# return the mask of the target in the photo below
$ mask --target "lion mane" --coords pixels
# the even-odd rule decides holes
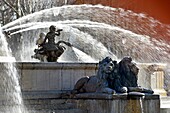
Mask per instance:
[[[132,62],[132,58],[130,57],[125,57],[119,62],[118,66],[119,64],[119,73],[121,81],[122,86],[127,87],[138,87],[138,82],[137,84],[138,75],[137,77],[139,70],[139,69],[136,65],[136,64]]]

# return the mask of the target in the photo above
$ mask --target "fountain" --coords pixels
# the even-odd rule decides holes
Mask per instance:
[[[26,62],[29,63],[18,63],[18,66],[21,71],[22,81],[21,85],[23,90],[27,94],[32,91],[36,94],[31,97],[28,96],[27,98],[35,99],[38,91],[42,93],[39,98],[45,98],[44,94],[47,95],[46,91],[51,92],[50,96],[52,96],[48,98],[57,98],[58,95],[54,95],[55,90],[59,91],[63,91],[72,89],[76,81],[83,76],[91,75],[95,73],[97,68],[95,63],[101,60],[107,56],[113,57],[111,59],[118,60],[125,56],[130,55],[137,62],[144,63],[148,63],[159,62],[168,64],[170,57],[169,52],[170,48],[169,43],[162,40],[158,40],[157,38],[163,38],[154,29],[161,24],[151,18],[147,19],[146,15],[133,13],[132,11],[126,11],[122,9],[118,9],[96,5],[95,6],[89,5],[76,5],[68,6],[70,5],[48,9],[35,13],[26,16],[8,24],[2,27],[5,31],[11,31],[11,37],[8,41],[12,49],[14,55],[17,61]],[[42,32],[47,32],[50,25],[54,25],[63,30],[60,37],[56,37],[56,41],[62,40],[70,42],[73,46],[72,48],[68,48],[62,56],[58,59],[59,63],[58,64],[52,63],[41,63],[36,60],[30,58],[34,54],[33,51],[36,47],[35,45],[36,37]],[[72,72],[75,68],[81,71]],[[168,31],[163,36],[169,36]],[[151,83],[146,87],[151,88]],[[44,72],[42,69],[46,70],[48,72]],[[137,25],[142,22],[141,26]],[[47,81],[48,82],[40,83],[43,81]],[[146,27],[145,22],[150,25],[147,25]],[[147,26],[152,26],[147,29]],[[81,63],[85,61],[85,64]],[[89,70],[87,72],[83,70]],[[57,77],[54,75],[58,74]],[[130,23],[132,22],[136,24]],[[144,100],[140,100],[141,102]],[[66,62],[68,63],[61,63]],[[94,65],[92,63],[93,61]]]
[[[59,28],[65,29],[59,38],[58,36],[58,40],[61,39],[73,43],[74,47],[90,55],[95,59],[100,60],[104,57],[99,55],[95,56],[97,52],[98,53],[103,54],[97,51],[102,50],[106,52],[106,56],[111,56],[115,55],[119,58],[129,55],[133,57],[137,61],[142,63],[153,62],[161,62],[165,63],[170,62],[166,60],[170,58],[169,54],[169,48],[170,48],[168,43],[157,39],[157,37],[161,39],[169,35],[168,31],[163,34],[165,35],[159,35],[156,31],[160,23],[152,19],[145,17],[145,15],[139,14],[134,13],[129,11],[125,11],[122,9],[118,9],[96,5],[97,6],[87,5],[73,5],[69,6],[58,7],[54,8],[45,10],[29,15],[3,26],[3,30],[4,29],[11,32],[12,37],[21,37],[20,40],[22,44],[18,43],[17,45],[26,45],[31,48],[34,47],[35,39],[40,32],[47,32],[47,28],[51,25],[55,25]],[[21,52],[23,56],[16,55],[19,61],[31,61],[33,60],[28,56],[34,53],[33,52],[22,50],[22,48],[25,49],[23,46],[17,53]],[[136,26],[140,23],[145,26]],[[136,22],[134,24],[130,22]],[[150,25],[152,27],[146,27]],[[148,32],[145,34],[142,32]],[[130,29],[130,31],[125,29]],[[130,44],[126,42],[131,42]],[[90,50],[87,48],[91,48]]]
[[[19,83],[19,76],[15,67],[14,61],[15,63],[15,58],[11,56],[11,53],[8,47],[8,45],[5,38],[7,38],[2,34],[2,30],[0,28],[0,43],[1,47],[0,51],[1,55],[0,59],[1,61],[0,65],[1,69],[0,78],[1,76],[0,87],[0,99],[1,103],[0,112],[7,113],[25,113],[25,109],[23,103],[21,92],[21,89]]]

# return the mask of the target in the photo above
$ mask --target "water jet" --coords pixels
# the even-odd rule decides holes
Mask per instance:
[[[1,69],[0,75],[1,79],[0,84],[0,99],[1,103],[0,112],[9,113],[17,113],[15,112],[22,113],[26,113],[21,94],[21,88],[19,84],[19,76],[14,62],[16,61],[14,57],[12,57],[10,50],[8,47],[8,45],[5,39],[5,37],[2,32],[2,30],[0,27],[0,38],[1,50],[0,48],[1,55],[0,59],[1,61],[0,65]]]

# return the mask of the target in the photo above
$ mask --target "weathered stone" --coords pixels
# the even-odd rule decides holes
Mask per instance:
[[[26,107],[30,110],[34,111],[34,113],[40,113],[40,111],[48,113],[54,112],[57,113],[79,113],[77,112],[84,113],[112,113],[110,112],[117,113],[138,113],[137,110],[141,113],[141,109],[143,109],[144,113],[159,113],[160,109],[160,100],[159,95],[146,95],[143,97],[142,98],[137,95],[135,96],[139,98],[129,98],[127,94],[118,94],[110,95],[112,94],[107,94],[101,93],[103,94],[89,93],[83,93],[81,94],[76,94],[78,95],[73,98],[70,98],[70,97],[62,99],[63,98],[50,98],[50,96],[45,97],[41,99],[40,98],[28,99],[24,100],[24,102],[27,102]],[[149,109],[148,106],[151,106],[152,108],[153,109]],[[143,108],[140,107],[141,103],[143,106]],[[39,92],[39,95],[41,95],[41,92]],[[31,96],[29,92],[27,95],[29,95]],[[135,106],[137,107],[132,107]]]

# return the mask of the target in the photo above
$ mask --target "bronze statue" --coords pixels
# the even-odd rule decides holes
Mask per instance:
[[[38,45],[38,49],[36,49],[34,50],[35,54],[32,56],[30,57],[37,59],[38,59],[43,62],[57,62],[57,59],[63,54],[65,49],[67,49],[64,46],[60,45],[62,43],[70,47],[72,46],[69,42],[61,41],[57,41],[59,42],[55,43],[55,36],[59,36],[61,31],[62,31],[62,29],[58,29],[56,32],[56,27],[52,25],[49,29],[50,30],[46,35],[44,39],[44,34],[42,33],[40,33],[40,38],[36,41],[36,45]],[[48,43],[47,41],[48,39]]]
[[[43,42],[43,43],[40,45],[44,47],[42,48],[46,51],[47,50],[48,51],[52,51],[57,49],[57,48],[55,44],[55,36],[60,36],[60,31],[61,33],[62,29],[58,29],[56,32],[56,27],[53,25],[51,25],[49,29],[49,32],[47,33]],[[45,41],[49,40],[48,41],[48,42]]]

